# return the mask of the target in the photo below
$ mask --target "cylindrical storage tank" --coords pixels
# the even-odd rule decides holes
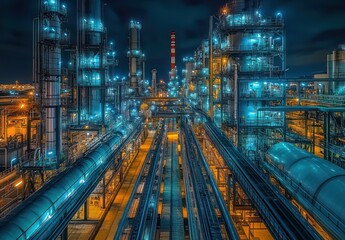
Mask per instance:
[[[329,78],[344,78],[345,76],[345,45],[339,45],[337,50],[336,48],[332,53],[327,55],[327,71]],[[343,95],[345,92],[345,87],[344,89],[345,84],[342,82],[331,82],[331,86],[332,94]]]
[[[320,224],[326,230],[334,237],[338,239],[345,239],[345,170],[329,162],[301,149],[290,143],[282,142],[271,147],[266,154],[267,160],[269,164],[266,165],[271,172],[284,186],[290,193]]]

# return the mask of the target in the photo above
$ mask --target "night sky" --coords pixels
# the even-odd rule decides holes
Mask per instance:
[[[128,45],[128,23],[130,19],[139,20],[142,24],[142,49],[147,56],[146,75],[148,80],[151,76],[151,69],[155,67],[158,71],[158,79],[167,79],[170,63],[170,31],[176,31],[178,69],[183,68],[182,61],[183,56],[192,55],[201,40],[208,37],[208,20],[210,15],[216,15],[220,6],[227,2],[223,0],[127,0],[109,1],[105,9],[105,23],[108,30],[108,39],[115,42],[116,50],[120,63],[118,70],[120,76],[125,76],[128,70],[128,62],[126,56]],[[303,76],[318,72],[326,71],[326,54],[332,51],[339,43],[345,43],[345,0],[262,0],[261,11],[264,17],[272,16],[278,11],[282,12],[285,19],[287,30],[287,60],[288,76]],[[37,14],[37,0],[0,0],[0,82],[4,83],[18,81],[28,83],[32,82],[32,20]],[[66,0],[65,2],[69,9],[68,18],[65,28],[69,28],[72,34],[76,35],[76,0]]]

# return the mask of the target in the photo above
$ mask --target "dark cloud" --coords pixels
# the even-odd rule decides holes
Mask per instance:
[[[184,1],[181,1],[187,5],[197,5],[207,3],[207,0],[182,0]]]
[[[323,42],[326,41],[336,42],[338,38],[339,39],[342,39],[344,42],[345,38],[345,26],[344,28],[338,29],[331,29],[325,30],[314,36],[311,40],[312,42],[317,41]],[[333,38],[330,36],[337,36],[337,38]]]
[[[115,42],[116,50],[120,60],[119,72],[125,76],[128,68],[128,61],[126,57],[128,41],[128,23],[131,18],[142,22],[142,48],[147,57],[146,72],[148,79],[152,68],[157,68],[159,78],[167,78],[170,64],[170,32],[175,30],[177,41],[177,57],[179,70],[183,67],[182,58],[187,55],[191,55],[204,38],[208,37],[208,20],[210,15],[217,15],[220,6],[227,2],[223,0],[140,0],[112,1],[108,0],[104,8],[108,37]],[[278,10],[282,12],[286,21],[287,43],[287,65],[290,69],[288,74],[295,75],[306,75],[312,72],[325,70],[326,60],[326,54],[330,52],[340,43],[345,42],[345,20],[343,16],[345,7],[345,0],[279,0],[262,0],[261,12],[267,17],[275,15]],[[37,0],[32,1],[14,0],[0,0],[0,52],[1,83],[16,80],[31,82],[32,50],[32,20],[37,14]],[[69,8],[68,21],[64,26],[69,28],[72,35],[72,43],[76,39],[76,0],[64,0]]]

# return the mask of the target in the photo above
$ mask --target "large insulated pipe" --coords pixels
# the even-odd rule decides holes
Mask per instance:
[[[40,77],[41,85],[40,83],[41,104],[43,108],[43,114],[45,133],[44,141],[45,147],[45,165],[56,165],[60,159],[62,144],[61,132],[62,132],[60,89],[61,75],[61,42],[62,36],[61,23],[66,11],[65,6],[60,4],[60,0],[50,1],[40,0],[40,11],[39,22],[40,34],[39,41],[41,46],[39,51],[40,57],[40,64],[41,68]]]
[[[282,142],[271,147],[266,154],[267,162],[265,165],[270,171],[290,193],[309,214],[319,222],[335,239],[345,239],[345,170],[324,159],[319,158],[312,154],[301,149],[290,143]]]
[[[143,122],[139,121],[132,125],[128,124],[120,126],[111,134],[102,139],[99,145],[80,159],[71,167],[53,178],[40,189],[19,205],[6,216],[0,220],[0,238],[5,240],[16,239],[56,239],[63,230],[64,230],[75,213],[83,204],[102,178],[106,172],[125,146],[131,141],[141,132]]]

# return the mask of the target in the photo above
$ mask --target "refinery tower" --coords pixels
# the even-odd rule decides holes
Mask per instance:
[[[104,125],[105,117],[105,92],[107,52],[106,45],[106,32],[103,23],[101,6],[101,0],[82,0],[78,9],[81,9],[81,18],[79,21],[78,44],[79,60],[78,83],[78,116],[79,124],[82,122],[87,122]]]

